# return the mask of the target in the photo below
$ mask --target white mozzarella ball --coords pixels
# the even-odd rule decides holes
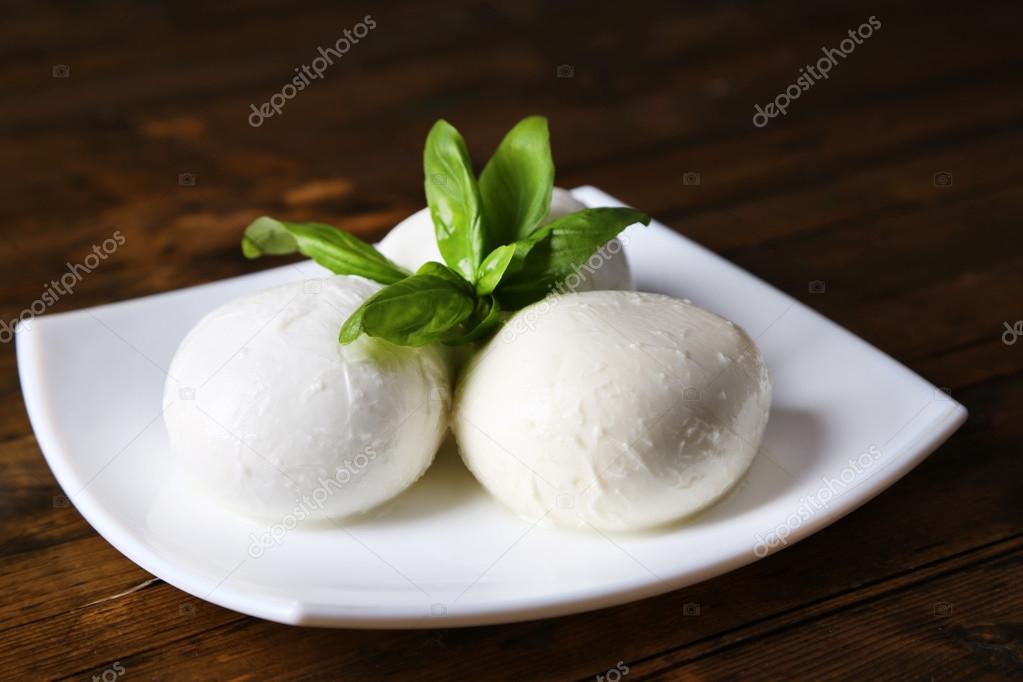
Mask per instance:
[[[658,294],[605,291],[551,297],[520,311],[467,366],[457,388],[452,424],[464,461],[477,478],[498,500],[528,519],[546,516],[561,524],[615,531],[644,529],[672,522],[707,507],[731,489],[746,472],[758,450],[769,414],[771,387],[766,366],[755,343],[735,324],[689,303]]]
[[[164,397],[164,421],[174,455],[187,475],[214,498],[248,515],[276,519],[301,511],[299,518],[329,519],[365,511],[393,497],[417,480],[429,466],[447,428],[450,388],[447,365],[437,349],[400,347],[364,336],[346,347],[337,342],[341,322],[381,285],[357,277],[336,276],[284,285],[231,301],[203,317],[182,342],[170,366]]]

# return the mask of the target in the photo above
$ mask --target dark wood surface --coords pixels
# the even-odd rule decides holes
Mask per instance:
[[[834,319],[952,394],[972,411],[966,426],[917,469],[869,504],[804,542],[731,574],[656,598],[587,614],[513,625],[449,630],[380,632],[300,629],[254,619],[196,600],[144,572],[106,543],[64,499],[41,455],[22,406],[12,343],[0,348],[0,543],[0,673],[4,678],[153,679],[590,679],[624,661],[631,679],[1005,679],[1023,676],[1023,346],[1003,343],[1004,324],[1023,319],[1023,57],[1019,2],[882,4],[773,2],[623,3],[353,3],[260,1],[256,2],[21,3],[0,8],[0,92],[1,318],[8,321],[39,296],[47,282],[119,229],[127,243],[51,310],[70,310],[228,277],[278,263],[248,263],[238,253],[239,231],[258,213],[328,221],[373,239],[423,204],[420,153],[428,125],[443,115],[463,130],[478,164],[512,123],[531,112],[550,116],[560,186],[600,185]],[[249,106],[267,101],[304,64],[369,13],[379,25],[317,81],[257,129],[248,124]],[[764,104],[872,14],[883,26],[764,129],[752,125],[753,105]],[[700,603],[700,616],[685,616],[682,604]],[[825,282],[825,294],[808,292],[813,280]],[[556,77],[561,64],[572,66],[573,77]]]

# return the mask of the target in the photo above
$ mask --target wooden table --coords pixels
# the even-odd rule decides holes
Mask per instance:
[[[802,543],[731,574],[657,598],[588,614],[498,627],[388,632],[300,629],[257,620],[196,600],[142,571],[98,536],[65,499],[42,458],[22,405],[11,343],[0,351],[1,626],[0,673],[4,678],[155,679],[591,679],[624,662],[629,679],[1003,679],[1023,672],[1023,344],[1002,335],[1023,317],[1023,54],[1019,2],[953,3],[663,3],[520,2],[508,7],[458,0],[444,4],[261,2],[110,3],[99,9],[28,3],[0,10],[3,243],[0,249],[1,319],[12,319],[56,278],[118,229],[127,242],[50,310],[80,308],[229,277],[279,262],[245,262],[237,248],[242,227],[258,213],[323,220],[373,239],[423,204],[420,149],[431,122],[445,116],[462,129],[479,164],[511,123],[532,112],[551,119],[560,186],[594,184],[643,209],[835,320],[941,387],[972,410],[966,426],[910,475],[861,509]],[[378,25],[275,115],[250,126],[249,114],[367,14]],[[753,125],[754,105],[768,103],[873,14],[881,27],[764,127]]]

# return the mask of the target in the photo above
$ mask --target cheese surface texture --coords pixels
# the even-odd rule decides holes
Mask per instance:
[[[520,311],[470,363],[459,380],[451,424],[465,462],[479,481],[499,500],[528,520],[545,516],[560,524],[617,531],[645,529],[669,523],[707,507],[731,489],[747,470],[758,450],[768,417],[772,384],[758,348],[739,326],[689,303],[657,294],[613,291],[597,291],[550,297]]]
[[[171,364],[164,394],[164,421],[175,458],[191,480],[226,505],[251,516],[276,519],[301,507],[309,518],[336,518],[365,511],[397,495],[421,476],[429,466],[447,428],[450,397],[448,367],[439,349],[400,347],[364,336],[346,347],[338,342],[338,330],[348,315],[381,286],[359,277],[336,276],[283,285],[231,301],[203,317],[181,343]]]

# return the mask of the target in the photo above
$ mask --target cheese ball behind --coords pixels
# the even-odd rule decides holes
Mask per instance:
[[[428,261],[444,262],[436,243],[434,227],[428,208],[424,208],[408,217],[392,229],[377,245],[377,249],[389,259],[413,272]],[[634,287],[628,263],[620,240],[614,238],[606,246],[600,267],[591,270],[583,269],[579,272],[580,280],[574,291],[607,290],[632,290]],[[557,218],[585,209],[585,205],[573,198],[567,190],[555,187],[552,194],[551,211],[541,224],[546,224]]]
[[[301,509],[301,518],[328,519],[363,512],[393,497],[417,480],[430,464],[446,430],[450,392],[447,366],[437,349],[400,347],[364,336],[346,347],[338,343],[341,322],[381,285],[359,277],[335,276],[323,279],[292,283],[233,300],[203,317],[182,342],[170,366],[164,397],[164,419],[173,453],[184,472],[205,491],[228,506],[251,516],[276,519]]]
[[[738,326],[694,305],[662,295],[627,292],[591,292],[552,297],[520,311],[465,369],[456,393],[452,427],[468,468],[495,497],[527,519],[547,516],[561,524],[615,531],[645,529],[674,521],[709,506],[729,490],[748,469],[758,449],[768,417],[771,389],[766,367],[757,347]]]

